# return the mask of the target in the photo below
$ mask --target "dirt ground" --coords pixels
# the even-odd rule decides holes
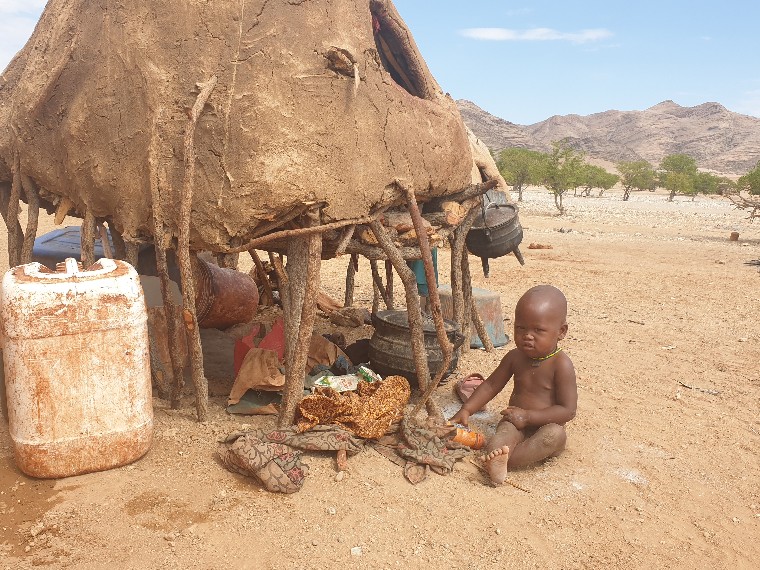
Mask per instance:
[[[565,291],[570,305],[568,337],[561,343],[578,369],[579,407],[576,419],[568,425],[569,445],[563,456],[509,475],[514,484],[492,489],[474,464],[463,460],[449,476],[432,475],[416,487],[407,482],[398,467],[370,449],[350,459],[351,473],[337,481],[333,456],[308,453],[310,472],[301,492],[286,496],[264,492],[255,481],[228,472],[213,458],[217,439],[241,428],[274,426],[274,418],[230,416],[224,408],[230,368],[228,351],[209,362],[212,392],[210,421],[197,424],[190,393],[180,410],[170,410],[166,401],[155,399],[155,442],[149,453],[134,464],[114,470],[53,481],[28,479],[15,468],[8,429],[0,429],[0,569],[57,568],[263,568],[485,568],[599,569],[604,568],[756,568],[760,557],[760,456],[760,365],[760,273],[746,262],[760,258],[760,224],[751,224],[723,198],[679,198],[669,204],[662,193],[638,193],[625,203],[615,191],[602,198],[567,198],[568,214],[558,217],[545,190],[529,190],[522,205],[524,267],[511,256],[491,261],[491,278],[483,279],[478,258],[472,258],[474,285],[499,292],[508,334],[514,304],[523,291],[538,283],[551,283]],[[457,376],[469,371],[490,372],[511,344],[490,354],[475,349],[460,358]],[[323,290],[342,300],[346,259],[323,264]],[[509,395],[503,393],[472,423],[488,432]],[[357,304],[372,304],[367,262],[363,262],[356,296]],[[458,407],[449,382],[435,396],[450,416]],[[529,243],[551,245],[553,249],[529,249]],[[442,276],[447,274],[446,254],[441,256]],[[732,230],[740,233],[739,242],[728,241]]]

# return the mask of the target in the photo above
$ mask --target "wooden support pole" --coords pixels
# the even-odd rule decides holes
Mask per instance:
[[[466,236],[470,229],[478,212],[477,204],[469,210],[461,224],[450,237],[451,255],[451,280],[453,313],[454,321],[459,324],[461,329],[464,319],[464,306],[462,276],[462,259],[466,254]]]
[[[11,198],[11,184],[4,182],[0,184],[0,213],[3,217],[7,231],[8,245],[8,265],[14,268],[13,257],[11,254],[15,240],[13,233],[12,224],[15,224],[15,230],[19,236],[22,232],[18,219],[18,213],[14,219],[10,210]],[[16,202],[18,212],[18,199]],[[19,256],[21,256],[19,248]]]
[[[248,252],[254,263],[258,275],[264,290],[264,294],[263,305],[270,306],[274,306],[274,300],[273,291],[269,279],[262,262],[254,248]]]
[[[379,299],[382,298],[387,309],[391,309],[388,305],[388,297],[386,288],[383,283],[378,267],[377,260],[370,260],[371,270],[376,299],[373,302],[373,313],[376,313],[379,308]]]
[[[36,237],[39,219],[39,199],[37,187],[33,180],[28,176],[21,173],[21,181],[23,190],[26,196],[28,206],[27,211],[27,226],[21,253],[21,263],[30,263],[32,259],[34,244]]]
[[[424,341],[424,334],[417,285],[415,275],[393,242],[386,228],[378,221],[372,221],[369,225],[375,236],[401,279],[405,290],[408,321],[410,329],[411,342],[419,386],[423,390],[431,382]],[[432,417],[438,419],[443,417],[442,413],[436,403],[429,399],[426,403],[428,414]]]
[[[21,187],[22,185],[21,180],[18,154],[16,153],[14,157],[14,166],[11,190],[8,205],[6,223],[8,229],[9,259],[10,268],[21,264],[22,244],[24,238],[19,221]]]
[[[208,382],[204,375],[203,358],[198,321],[195,308],[195,287],[192,270],[190,248],[190,220],[194,188],[195,161],[196,157],[194,142],[194,134],[198,119],[217,82],[217,77],[213,76],[206,82],[199,85],[200,91],[192,108],[184,136],[184,165],[185,173],[180,207],[179,224],[179,232],[177,248],[178,260],[182,283],[183,305],[183,316],[188,333],[188,348],[190,356],[192,380],[195,388],[197,417],[200,422],[206,421],[208,417]]]
[[[380,306],[380,300],[382,296],[380,288],[378,286],[378,282],[374,278],[374,274],[373,275],[373,297],[371,311],[372,314],[376,314],[379,310]],[[371,259],[370,264],[374,264],[374,273],[377,273],[377,262]]]
[[[114,246],[114,257],[117,259],[126,260],[127,256],[127,249],[126,244],[123,237],[120,232],[115,229],[109,221],[108,227]]]
[[[478,213],[478,205],[475,201],[458,228],[451,234],[449,238],[451,250],[451,279],[453,319],[459,326],[462,333],[464,333],[465,327],[465,316],[464,293],[462,267],[463,257],[467,256],[466,247],[466,236],[470,229]],[[469,336],[466,336],[461,349],[462,353],[469,351]]]
[[[184,354],[180,341],[181,335],[186,335],[185,328],[180,321],[181,312],[174,300],[171,287],[172,283],[168,273],[167,244],[163,240],[165,233],[165,227],[161,197],[159,166],[156,162],[158,140],[156,128],[154,123],[148,158],[150,177],[150,185],[152,205],[154,244],[156,267],[160,282],[164,315],[167,326],[168,343],[172,372],[169,394],[170,405],[172,409],[179,409],[181,402],[181,395],[184,384],[184,371],[185,365]],[[126,244],[125,250],[127,262],[136,267],[139,262],[139,244],[131,241]]]
[[[103,221],[97,222],[97,231],[100,238],[103,251],[106,258],[113,259],[114,255],[110,243],[109,234]]]
[[[320,274],[322,239],[320,234],[311,234],[291,241],[288,250],[288,278],[289,282],[285,316],[286,352],[286,376],[281,409],[278,419],[278,427],[285,427],[293,424],[297,405],[303,396],[304,380],[310,342],[313,331],[316,312],[316,303],[320,288]],[[319,222],[319,212],[313,209],[307,216],[310,226]]]
[[[394,300],[394,292],[393,288],[394,282],[393,271],[393,267],[390,261],[386,260],[385,259],[386,280],[386,305],[388,310],[394,310],[395,301]]]
[[[130,241],[131,242],[125,242],[125,260],[131,265],[136,268],[137,268],[139,260],[139,250],[140,246],[139,243]]]
[[[87,207],[81,227],[80,235],[81,251],[81,260],[84,271],[95,263],[95,250],[96,228],[97,222],[91,207]]]
[[[413,418],[418,413],[422,405],[426,403],[450,366],[453,352],[453,347],[446,333],[437,285],[437,277],[432,260],[432,255],[427,235],[413,189],[403,188],[406,195],[408,207],[418,238],[428,289],[428,307],[435,326],[437,339],[443,355],[442,367],[424,390],[422,397],[412,412]],[[437,418],[443,423],[443,418]]]
[[[277,255],[270,251],[268,253],[270,261],[274,269],[277,282],[277,288],[280,294],[280,299],[284,312],[288,301],[288,278],[283,265],[281,256]]]
[[[471,336],[471,325],[472,321],[471,317],[472,297],[472,287],[471,274],[469,262],[469,255],[465,251],[462,257],[462,284],[463,306],[463,314],[462,333],[467,341],[462,346],[462,354],[466,353],[470,350],[469,343]]]
[[[347,267],[346,282],[344,301],[344,307],[353,307],[355,283],[355,275],[358,270],[358,264],[359,258],[358,254],[352,254]]]

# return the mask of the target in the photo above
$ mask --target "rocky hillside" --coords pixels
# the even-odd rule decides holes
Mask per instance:
[[[607,111],[586,116],[573,115],[555,116],[536,124],[524,126],[515,124],[489,114],[470,101],[458,100],[458,105],[464,120],[477,136],[493,150],[516,146],[543,151],[549,150],[552,141],[568,139],[575,148],[585,151],[590,158],[613,162],[645,159],[656,166],[665,155],[680,153],[686,154],[694,158],[700,168],[728,175],[741,175],[752,169],[760,159],[760,119],[731,112],[718,103],[706,103],[693,107],[682,107],[672,101],[665,101],[643,111]]]

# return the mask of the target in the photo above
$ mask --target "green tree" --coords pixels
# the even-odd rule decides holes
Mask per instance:
[[[619,180],[619,176],[611,173],[599,166],[585,163],[580,167],[581,185],[583,189],[579,195],[588,197],[593,189],[599,188],[599,196],[601,197],[605,191],[613,187]]]
[[[571,188],[576,188],[581,185],[581,176],[584,154],[573,149],[564,140],[552,142],[553,151],[547,157],[543,174],[543,184],[554,196],[555,205],[561,214],[564,214],[563,195]]]
[[[661,185],[670,191],[668,201],[672,201],[676,194],[692,195],[695,191],[695,179],[697,175],[697,165],[695,159],[685,154],[672,154],[663,158],[660,164],[661,176]]]
[[[760,199],[753,197],[760,195],[760,160],[752,170],[738,179],[733,189],[729,189],[724,193],[738,209],[749,210],[749,219],[753,220],[760,217]],[[748,192],[750,197],[743,196],[740,192]]]
[[[665,174],[663,186],[670,191],[668,201],[672,201],[675,195],[692,195],[694,192],[694,181],[695,177],[682,172],[667,172]]]
[[[695,196],[697,193],[709,195],[718,194],[720,186],[728,180],[706,172],[698,172],[694,180],[695,192]]]
[[[739,178],[736,183],[736,189],[739,191],[745,191],[752,195],[760,195],[760,160],[756,165],[754,169]]]
[[[656,173],[650,163],[644,160],[623,162],[618,163],[617,168],[621,175],[621,181],[624,190],[623,197],[624,202],[628,200],[632,190],[648,190],[655,187],[657,179]]]
[[[496,163],[499,171],[506,181],[518,195],[518,201],[522,201],[523,197],[523,191],[526,186],[538,184],[541,182],[541,175],[546,154],[522,148],[513,147],[502,150],[497,156]]]

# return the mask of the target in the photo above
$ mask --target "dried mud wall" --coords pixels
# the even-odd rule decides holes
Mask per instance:
[[[470,182],[472,159],[464,125],[454,103],[430,75],[408,31],[390,2],[347,0],[200,1],[196,0],[50,0],[30,41],[9,66],[0,81],[0,183],[9,183],[14,153],[19,152],[21,168],[48,195],[69,195],[80,213],[91,208],[98,217],[109,218],[128,238],[152,234],[150,184],[159,184],[169,227],[175,231],[183,177],[183,138],[200,83],[216,75],[218,82],[197,124],[195,143],[197,155],[192,231],[193,247],[215,249],[220,245],[238,244],[251,236],[261,220],[269,220],[299,204],[324,201],[327,219],[346,219],[366,214],[373,205],[390,200],[390,185],[399,178],[423,195],[453,192]],[[395,81],[378,50],[378,34],[392,33],[385,44],[397,52],[394,61],[411,66],[411,80],[424,87],[415,95]]]

